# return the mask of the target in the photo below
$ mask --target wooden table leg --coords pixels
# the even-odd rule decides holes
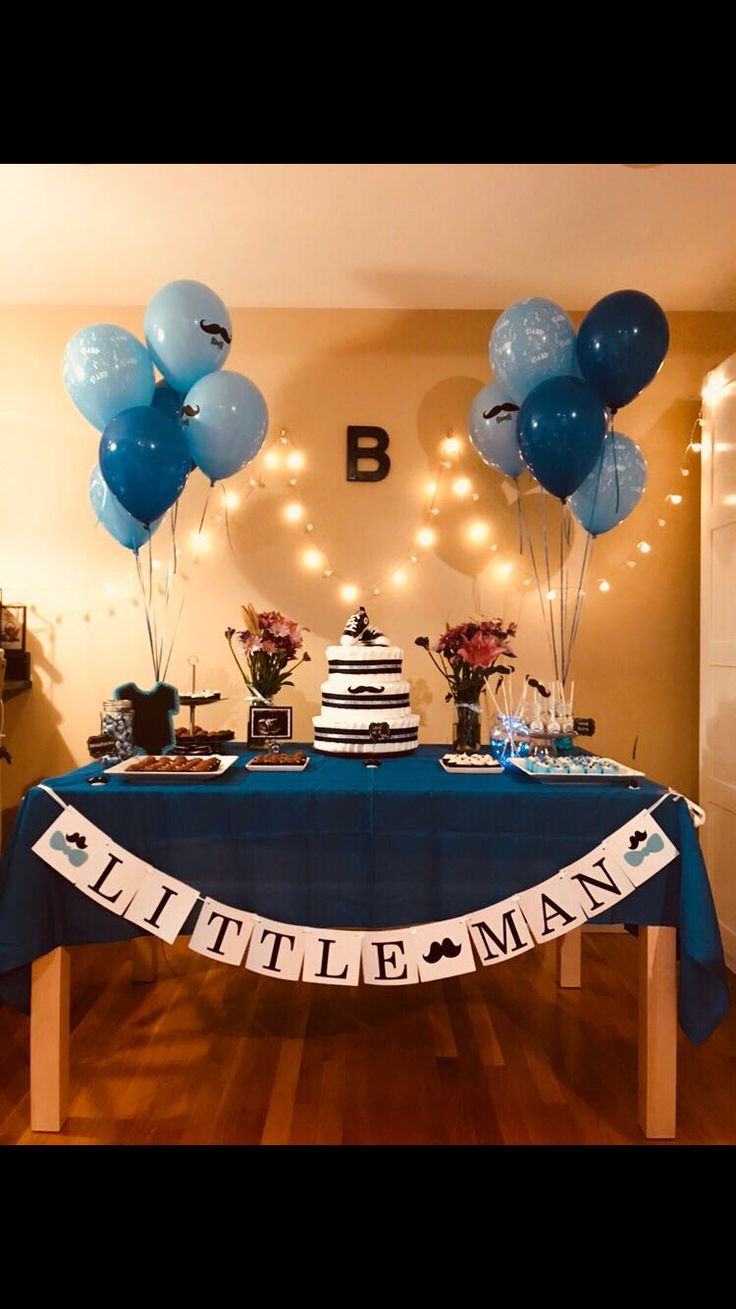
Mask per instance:
[[[70,974],[70,956],[66,949],[58,947],[33,962],[31,996],[31,1046],[30,1069],[31,1093],[31,1127],[34,1132],[57,1132],[61,1130],[68,1116],[69,1082]]]
[[[147,935],[133,939],[130,943],[131,969],[131,977],[133,981],[150,983],[156,980],[158,976],[159,958],[159,943],[156,937]]]
[[[581,988],[581,957],[582,929],[578,928],[558,938],[557,943],[557,978],[558,986],[562,988]]]
[[[639,1100],[639,1123],[645,1135],[653,1139],[675,1138],[676,1132],[677,1010],[676,928],[662,926],[639,927],[639,1061],[638,1078]]]

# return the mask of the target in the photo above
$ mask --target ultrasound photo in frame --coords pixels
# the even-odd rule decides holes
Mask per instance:
[[[292,706],[251,705],[249,710],[248,731],[248,746],[264,746],[267,742],[278,741],[288,741],[292,739]]]

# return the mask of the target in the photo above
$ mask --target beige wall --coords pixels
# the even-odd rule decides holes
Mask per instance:
[[[13,806],[28,783],[85,761],[85,737],[97,728],[100,702],[118,682],[132,677],[148,686],[151,669],[131,558],[95,526],[87,498],[87,475],[96,458],[98,436],[74,410],[61,382],[61,357],[66,340],[85,322],[113,320],[141,334],[142,310],[78,308],[6,309],[0,313],[2,456],[0,467],[0,580],[6,599],[34,605],[29,622],[35,688],[6,707],[7,734],[16,761],[3,769],[4,805]],[[346,577],[372,586],[410,546],[441,436],[451,427],[463,431],[469,400],[488,375],[486,345],[495,312],[257,311],[237,311],[230,365],[251,375],[269,399],[272,439],[285,424],[309,457],[298,488],[334,568]],[[653,775],[695,794],[697,781],[698,477],[680,478],[681,453],[697,411],[702,375],[736,346],[736,315],[673,314],[673,345],[663,372],[646,394],[621,415],[620,428],[641,442],[650,464],[649,491],[635,517],[597,545],[575,660],[576,711],[597,717],[597,747],[627,761],[638,736],[638,762]],[[307,574],[298,558],[308,538],[283,522],[284,487],[268,474],[269,490],[256,490],[231,518],[232,551],[212,503],[209,514],[212,549],[198,564],[183,561],[185,603],[170,674],[184,685],[190,653],[200,657],[200,680],[229,694],[228,703],[203,713],[200,721],[245,730],[242,693],[221,634],[245,601],[276,606],[308,625],[313,664],[299,671],[293,694],[298,735],[308,740],[324,671],[324,645],[339,633],[346,610],[335,582]],[[436,520],[441,544],[414,570],[404,592],[389,585],[369,605],[371,616],[403,646],[426,741],[448,741],[450,717],[439,678],[412,639],[477,611],[519,619],[519,668],[545,677],[551,674],[534,595],[515,568],[513,585],[501,579],[499,564],[518,560],[515,510],[506,503],[499,478],[468,451],[463,462],[482,497],[472,513],[492,521],[497,553],[469,546],[462,537],[469,507],[458,502]],[[345,480],[345,426],[350,423],[379,424],[391,433],[392,472],[380,485],[350,485]],[[203,507],[206,483],[197,473],[185,492],[179,536],[185,547]],[[642,537],[652,541],[653,553],[632,571],[623,563]],[[685,494],[683,506],[663,508],[668,491]],[[603,596],[592,583],[608,576],[613,590]],[[247,491],[247,472],[230,485]],[[156,551],[168,540],[162,528]]]

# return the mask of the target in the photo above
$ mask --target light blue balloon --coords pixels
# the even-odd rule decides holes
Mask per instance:
[[[557,303],[541,298],[531,298],[514,303],[503,312],[495,324],[490,338],[489,355],[495,376],[505,387],[510,398],[521,405],[531,391],[543,382],[553,377],[578,375],[575,329],[567,313]]]
[[[232,336],[232,326],[229,313],[219,296],[202,282],[184,279],[169,283],[156,293],[147,308],[145,316],[145,336],[151,356],[166,382],[177,392],[185,395],[197,380],[222,368],[229,353]]]
[[[89,499],[98,521],[119,544],[132,551],[140,549],[156,531],[162,521],[161,517],[151,524],[150,532],[122,506],[109,489],[97,464],[92,470],[89,480]]]
[[[484,462],[506,475],[516,479],[524,470],[524,464],[518,441],[517,423],[519,406],[509,398],[505,386],[497,382],[488,383],[477,395],[472,402],[468,422],[470,440]]]
[[[621,433],[611,432],[606,435],[601,455],[590,473],[569,499],[574,515],[583,528],[593,536],[599,536],[621,523],[637,506],[645,490],[647,478],[647,464],[643,453],[637,443]]]
[[[268,427],[268,411],[263,395],[253,383],[241,374],[226,370],[201,378],[186,395],[182,428],[193,461],[213,483],[236,473],[255,457],[263,445]]]
[[[65,350],[63,364],[63,380],[70,397],[86,419],[101,431],[119,414],[129,408],[151,404],[155,383],[151,358],[141,342],[127,330],[111,324],[98,324],[83,328],[72,337]]]

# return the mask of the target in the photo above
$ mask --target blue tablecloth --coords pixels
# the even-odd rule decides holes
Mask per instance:
[[[515,776],[447,776],[437,764],[440,747],[424,746],[412,757],[385,761],[374,771],[357,761],[312,754],[310,767],[300,775],[247,773],[241,760],[220,780],[198,784],[130,783],[117,778],[98,788],[86,782],[100,767],[94,764],[49,781],[56,792],[126,848],[216,899],[276,919],[312,926],[380,928],[452,917],[484,906],[538,883],[585,853],[662,794],[663,788],[647,779],[636,789],[611,784],[553,787]],[[10,838],[0,879],[0,996],[23,1008],[28,1004],[28,963],[56,946],[122,940],[142,933],[84,896],[31,852],[32,845],[58,814],[58,807],[45,791],[33,787],[26,796]],[[681,857],[596,922],[678,925],[680,957],[679,1012],[681,1027],[694,1042],[703,1042],[729,1008],[722,948],[708,880],[697,837],[684,802],[666,801],[657,809],[657,819],[681,852]]]

